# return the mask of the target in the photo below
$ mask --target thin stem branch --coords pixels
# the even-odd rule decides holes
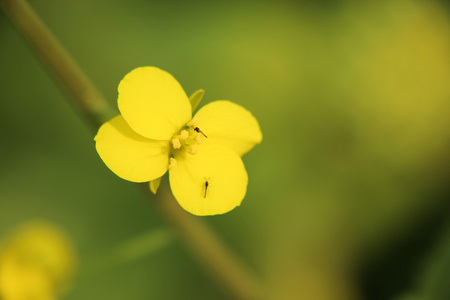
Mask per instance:
[[[156,203],[160,210],[169,222],[173,224],[180,237],[189,247],[198,260],[204,267],[222,287],[233,295],[233,299],[243,299],[248,300],[265,299],[263,292],[263,288],[256,278],[245,266],[245,265],[209,227],[199,218],[185,212],[176,201],[170,192],[165,189],[161,189]],[[150,193],[147,186],[146,191]]]
[[[11,20],[33,47],[45,65],[64,88],[72,97],[76,106],[80,109],[96,131],[100,125],[114,116],[114,111],[100,93],[57,40],[46,27],[29,5],[23,0],[0,0],[0,6]],[[162,214],[178,233],[180,237],[191,250],[196,257],[216,280],[222,284],[234,299],[253,300],[263,298],[262,288],[253,275],[235,255],[202,220],[187,213],[179,207],[169,192],[161,188],[155,201]]]
[[[30,44],[48,69],[54,76],[73,99],[76,105],[87,118],[91,124],[96,129],[104,122],[113,117],[115,113],[108,104],[101,94],[75,62],[69,54],[52,34],[25,0],[0,0],[0,6],[6,14]]]

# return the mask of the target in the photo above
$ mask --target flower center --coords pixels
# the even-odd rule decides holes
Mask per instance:
[[[181,130],[179,134],[174,135],[171,140],[172,148],[172,152],[181,150],[186,152],[194,156],[198,151],[198,146],[203,143],[203,138],[207,138],[206,134],[197,126],[198,122],[198,119],[194,117],[191,121],[187,123],[185,129]]]

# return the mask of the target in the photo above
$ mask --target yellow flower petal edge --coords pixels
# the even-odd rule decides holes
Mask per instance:
[[[168,140],[186,124],[191,118],[192,111],[190,102],[182,87],[174,77],[168,73],[156,67],[141,67],[133,70],[125,76],[119,85],[118,92],[119,92],[118,101],[119,110],[130,127],[137,133],[145,137],[158,140]]]
[[[242,156],[262,141],[262,133],[258,123],[254,116],[247,110],[241,106],[225,100],[215,101],[201,108],[194,117],[198,119],[198,126],[208,135],[208,139],[223,145],[235,151],[238,155]]]
[[[182,152],[175,156],[177,162],[176,166],[169,170],[170,186],[175,197],[182,207],[193,214],[200,216],[222,214],[228,212],[237,206],[239,206],[245,195],[248,181],[248,176],[241,158],[233,151],[225,147],[212,143],[205,143],[196,155],[192,155]]]
[[[133,131],[122,116],[118,116],[102,125],[95,138],[96,144],[96,149],[104,163],[117,175],[126,180],[134,182],[147,182],[160,177],[167,171],[170,144],[166,141],[161,141],[149,139],[142,136]]]
[[[192,111],[193,112],[194,112],[196,108],[197,108],[203,97],[205,92],[203,92],[205,91],[201,89],[199,90],[198,90],[191,95],[189,99],[191,103]]]

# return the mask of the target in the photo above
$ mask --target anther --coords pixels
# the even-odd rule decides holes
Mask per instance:
[[[198,151],[198,147],[196,147],[195,145],[191,147],[187,152],[192,155],[195,155]]]
[[[202,144],[203,143],[203,139],[201,135],[196,135],[198,136],[194,136],[196,137],[194,138],[197,143],[198,144]]]
[[[179,149],[181,148],[181,144],[178,138],[175,138],[171,140],[172,144],[174,149]]]
[[[171,157],[169,163],[169,167],[167,168],[171,169],[174,168],[177,164],[177,162],[175,158]]]
[[[187,139],[189,135],[188,131],[186,130],[182,130],[180,134],[180,139],[183,140]]]
[[[192,120],[187,123],[187,126],[192,127],[196,127],[196,126],[198,123],[198,118],[195,116]]]

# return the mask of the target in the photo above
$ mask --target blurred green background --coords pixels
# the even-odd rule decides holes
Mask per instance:
[[[202,104],[221,99],[231,100],[249,109],[260,122],[264,141],[243,158],[249,175],[248,192],[241,206],[228,214],[203,218],[262,277],[275,299],[448,299],[450,274],[450,186],[450,26],[449,7],[443,2],[402,0],[367,2],[339,1],[241,1],[142,1],[94,0],[67,1],[33,0],[31,5],[115,108],[117,85],[124,75],[137,66],[157,66],[171,73],[189,94],[200,88],[206,91]],[[227,299],[226,294],[213,283],[179,241],[155,234],[153,250],[137,259],[105,266],[96,261],[123,243],[140,236],[170,229],[151,203],[134,184],[121,180],[103,165],[94,148],[93,134],[68,99],[6,17],[0,13],[0,237],[22,222],[32,219],[52,221],[69,234],[79,255],[79,265],[72,287],[62,299]]]

